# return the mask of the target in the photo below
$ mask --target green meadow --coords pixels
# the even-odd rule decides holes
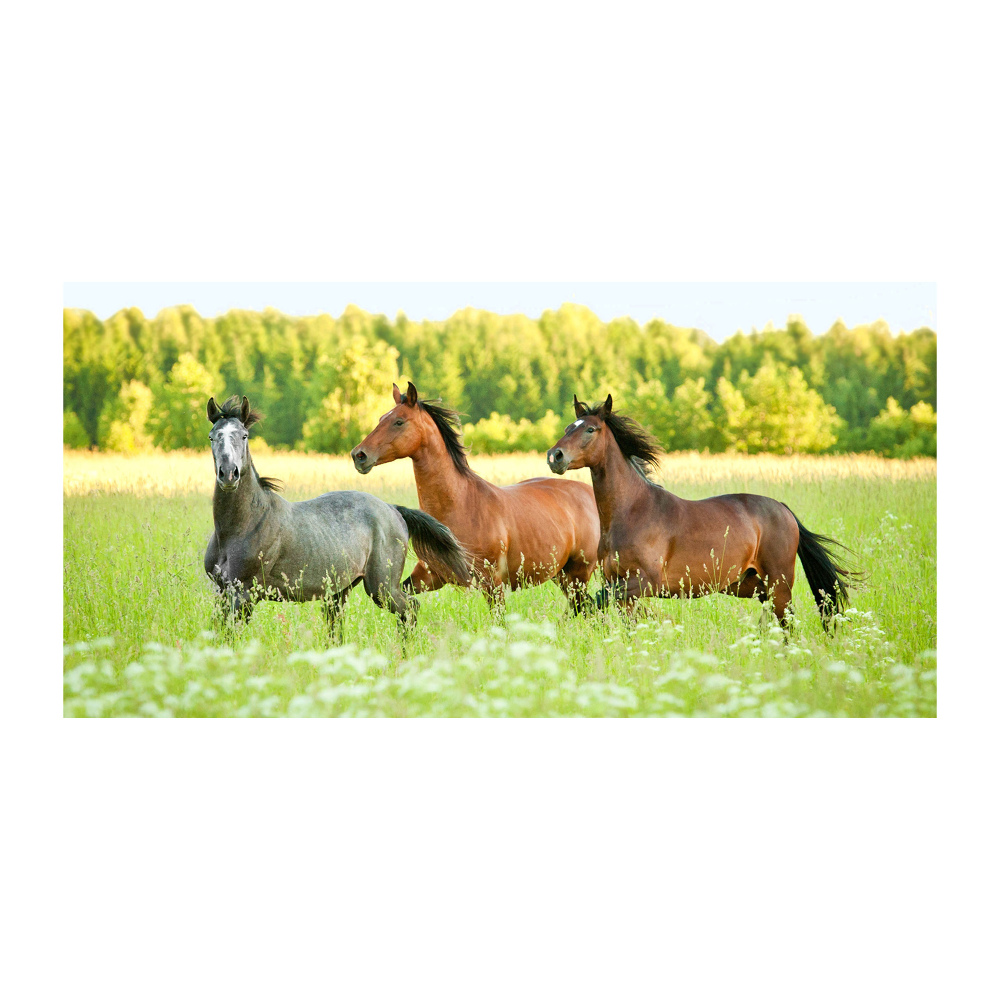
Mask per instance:
[[[831,633],[825,634],[799,563],[794,590],[795,623],[789,640],[758,603],[720,595],[697,599],[645,600],[633,619],[615,610],[574,619],[555,583],[507,594],[506,614],[494,616],[478,592],[449,588],[422,596],[418,624],[408,636],[358,588],[350,598],[341,645],[331,647],[318,604],[259,604],[249,623],[231,629],[213,626],[211,587],[201,565],[211,529],[211,462],[206,454],[118,458],[66,451],[64,461],[64,713],[68,716],[936,716],[936,463],[933,459],[889,460],[852,456],[798,457],[666,456],[658,481],[681,496],[694,498],[729,492],[757,492],[783,500],[809,528],[843,541],[867,576]],[[301,499],[326,489],[366,489],[391,502],[418,506],[407,462],[361,479],[341,460],[320,459],[298,456],[286,472],[277,453],[256,457],[261,474],[286,475],[288,499]],[[511,482],[545,471],[542,455],[515,455],[492,459],[482,472],[495,482]]]

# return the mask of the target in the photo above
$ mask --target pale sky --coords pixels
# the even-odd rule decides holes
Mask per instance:
[[[544,311],[569,301],[588,307],[603,321],[627,315],[642,324],[655,316],[676,325],[701,328],[718,342],[740,330],[762,329],[768,322],[781,327],[790,315],[799,314],[813,333],[822,334],[839,318],[850,327],[884,318],[893,334],[926,326],[936,330],[936,284],[931,282],[893,283],[868,282],[764,283],[357,283],[65,283],[64,306],[91,310],[102,320],[123,308],[136,306],[149,318],[167,306],[190,304],[203,316],[216,316],[232,308],[256,310],[272,307],[290,315],[341,314],[349,303],[393,320],[400,310],[412,320],[443,320],[467,305],[501,314],[522,313],[536,319]]]

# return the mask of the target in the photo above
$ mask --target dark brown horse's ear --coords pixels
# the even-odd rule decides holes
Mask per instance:
[[[397,385],[394,382],[392,387],[394,400],[397,405],[401,403],[403,398],[401,393]]]
[[[586,404],[580,402],[574,393],[573,403],[576,415],[578,418],[583,416],[587,408]]]
[[[215,423],[221,413],[221,411],[215,402],[214,397],[210,397],[207,406],[207,416],[210,422]]]
[[[611,414],[612,410],[612,398],[611,394],[608,394],[607,398],[602,405],[601,410],[602,416],[606,416]]]
[[[249,419],[251,410],[249,400],[245,394],[242,399],[241,414],[241,420],[246,426]]]
[[[415,406],[418,400],[418,392],[411,380],[407,386],[407,392],[406,397],[408,405]]]

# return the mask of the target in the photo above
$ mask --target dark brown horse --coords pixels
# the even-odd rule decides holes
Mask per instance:
[[[663,450],[659,443],[633,419],[613,412],[611,395],[599,406],[589,407],[573,397],[577,418],[547,454],[549,467],[560,475],[569,469],[590,468],[601,524],[601,536],[598,557],[606,582],[597,603],[604,608],[612,597],[630,608],[638,597],[697,597],[716,592],[773,602],[773,610],[786,627],[797,553],[826,627],[832,614],[847,606],[847,581],[856,575],[833,562],[828,546],[840,544],[806,529],[786,505],[771,498],[750,494],[732,494],[694,501],[682,499],[650,481],[648,477]]]
[[[351,453],[357,470],[366,475],[373,467],[407,457],[412,459],[420,508],[450,528],[474,561],[475,574],[491,605],[503,605],[505,584],[514,589],[556,579],[577,614],[592,602],[585,588],[596,565],[600,525],[593,489],[585,483],[542,477],[499,488],[480,477],[470,467],[459,436],[460,426],[456,412],[419,398],[411,381],[404,396],[393,384],[394,408],[380,418],[378,425]],[[421,559],[404,585],[415,590],[434,590],[453,580],[440,576]]]

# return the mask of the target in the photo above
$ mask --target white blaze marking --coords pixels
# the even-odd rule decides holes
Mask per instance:
[[[229,457],[239,468],[239,456],[236,445],[237,434],[241,434],[242,428],[239,428],[235,425],[231,425],[222,429],[221,434],[223,441],[223,454]]]
[[[573,429],[577,428],[581,425],[582,425],[584,421],[582,419],[578,419],[571,425]]]

